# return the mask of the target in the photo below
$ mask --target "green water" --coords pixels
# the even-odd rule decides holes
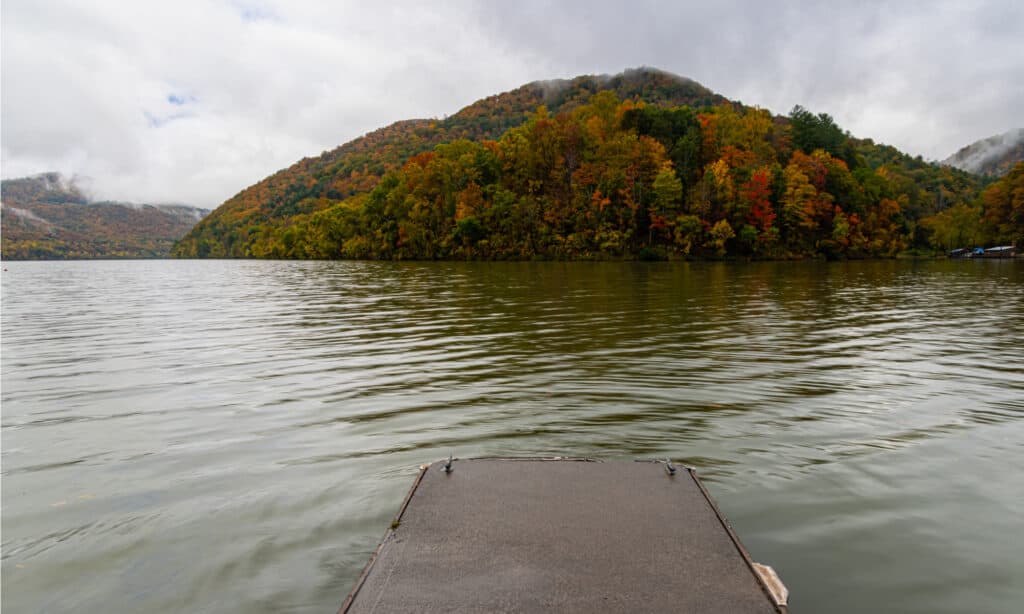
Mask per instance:
[[[1017,612],[1024,592],[1024,262],[890,262],[721,264],[564,263],[375,263],[139,261],[129,262],[4,263],[2,293],[2,608],[12,612],[104,611],[335,612],[396,511],[420,464],[448,456],[565,455],[620,459],[669,457],[695,466],[755,559],[773,565],[790,588],[793,612]]]

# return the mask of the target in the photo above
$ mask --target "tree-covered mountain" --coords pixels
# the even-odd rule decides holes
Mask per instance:
[[[1010,172],[1018,162],[1024,161],[1024,128],[1014,130],[978,141],[961,149],[941,163],[973,173],[988,176],[1003,176]]]
[[[422,119],[396,122],[313,158],[306,158],[244,190],[224,203],[186,236],[175,249],[175,255],[185,257],[280,257],[278,246],[281,233],[290,226],[295,215],[315,213],[345,199],[373,190],[385,173],[397,169],[415,154],[432,150],[436,145],[460,139],[479,141],[498,138],[508,129],[522,124],[539,106],[544,105],[553,113],[568,112],[584,104],[597,92],[609,90],[622,99],[642,99],[655,104],[700,107],[724,103],[726,99],[693,81],[654,69],[640,68],[614,76],[583,76],[572,79],[530,83],[512,91],[482,99],[442,120]]]
[[[182,205],[145,205],[111,202],[93,202],[72,182],[55,173],[47,173],[36,176],[2,181],[2,196],[2,258],[9,259],[153,258],[169,257],[173,245],[207,214],[208,210]]]
[[[609,77],[582,77],[569,81],[536,83],[480,101],[443,121],[421,120],[403,121],[276,173],[226,202],[181,240],[173,253],[185,257],[361,258],[396,259],[478,258],[483,259],[681,257],[747,257],[762,258],[891,256],[910,247],[945,247],[948,210],[976,215],[979,240],[1004,242],[1017,232],[1015,225],[989,219],[978,176],[929,163],[872,141],[852,138],[827,115],[796,107],[786,118],[732,102],[689,80],[648,68]]]

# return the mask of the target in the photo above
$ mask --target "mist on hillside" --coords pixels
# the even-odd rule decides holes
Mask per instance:
[[[1024,156],[1024,128],[1020,128],[976,142],[963,148],[942,162],[965,171],[981,174],[1001,174],[1002,166],[1007,166],[1000,163],[1004,157],[1010,156],[1017,160]]]

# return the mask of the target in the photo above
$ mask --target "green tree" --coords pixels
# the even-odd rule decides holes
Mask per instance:
[[[848,136],[835,122],[831,116],[826,113],[815,114],[797,104],[791,111],[789,117],[792,142],[796,148],[808,154],[816,150],[821,149],[838,158],[842,159],[852,166],[856,165],[856,157],[851,147],[848,146]]]

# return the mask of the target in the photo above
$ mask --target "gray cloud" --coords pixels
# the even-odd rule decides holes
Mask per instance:
[[[121,1],[10,0],[2,6],[2,171],[5,178],[51,170],[90,177],[96,197],[213,206],[271,172],[399,119],[448,115],[481,97],[531,81],[587,73],[613,73],[632,66],[651,65],[693,78],[723,94],[785,114],[795,103],[833,114],[842,127],[930,158],[943,158],[967,143],[1018,126],[1024,97],[1024,11],[1016,2],[956,3],[688,3],[516,2],[392,3],[234,0],[145,3]]]
[[[581,72],[606,72],[643,63],[693,78],[729,97],[784,113],[797,104],[830,114],[855,134],[894,144],[911,153],[938,159],[977,139],[1021,124],[1020,110],[1024,107],[1024,4],[1017,2],[760,2],[668,3],[634,0],[628,3],[576,2],[549,3],[531,0],[513,4],[497,2],[479,15],[480,23],[513,48],[529,53],[548,68],[567,76]]]

